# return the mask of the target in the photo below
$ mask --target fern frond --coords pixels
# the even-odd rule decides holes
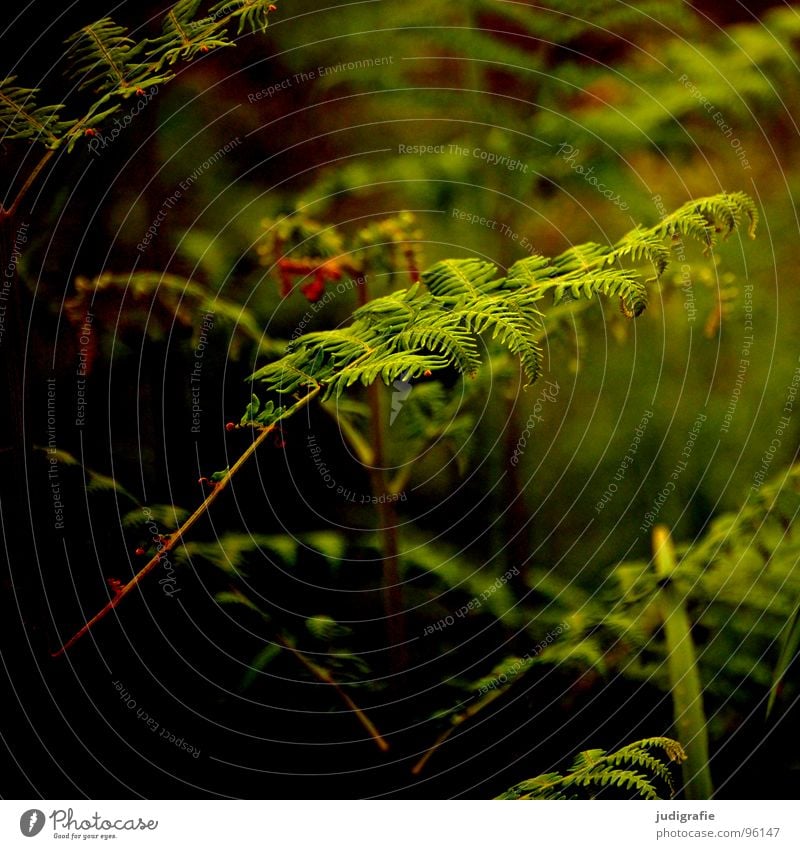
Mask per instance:
[[[571,247],[555,258],[553,264],[560,275],[576,273],[587,273],[608,263],[609,251],[608,247],[594,242],[590,242]]]
[[[617,268],[599,270],[590,275],[572,274],[557,278],[549,284],[541,287],[542,292],[552,288],[555,306],[566,301],[584,299],[589,300],[596,294],[602,294],[610,297],[617,296],[623,299],[632,315],[637,318],[644,310],[647,304],[647,291],[639,273],[634,270]]]
[[[537,305],[549,294],[559,302],[591,299],[595,294],[619,297],[625,316],[637,317],[647,306],[647,288],[640,269],[623,267],[622,260],[652,263],[656,280],[668,265],[669,249],[664,243],[677,235],[692,235],[707,247],[719,236],[728,237],[747,217],[751,232],[758,218],[754,204],[745,194],[732,193],[691,201],[650,229],[636,228],[614,245],[586,244],[573,247],[551,260],[536,255],[518,261],[504,277],[493,263],[478,259],[444,260],[423,273],[419,284],[372,301],[355,311],[350,328],[308,334],[294,341],[287,357],[258,370],[250,379],[264,382],[270,390],[285,393],[309,386],[325,386],[325,399],[358,383],[367,385],[381,378],[388,385],[401,376],[405,381],[437,369],[452,367],[462,374],[473,374],[481,364],[477,336],[485,333],[518,358],[530,384],[538,378],[542,354],[538,343],[546,334],[544,319]]]
[[[314,358],[320,355],[329,357],[336,361],[350,362],[355,358],[373,353],[375,349],[368,341],[357,334],[352,327],[346,329],[315,332],[304,335],[302,339],[289,343],[288,352],[304,349],[310,357]]]
[[[140,92],[145,88],[160,84],[171,78],[171,74],[156,74],[151,65],[140,61],[143,51],[143,44],[134,42],[127,34],[127,29],[116,24],[112,19],[107,17],[86,26],[67,39],[68,53],[73,65],[72,77],[80,77],[79,89],[93,87],[96,93],[126,97]]]
[[[693,207],[697,212],[705,217],[709,225],[716,232],[722,234],[723,238],[728,236],[740,228],[746,217],[748,224],[747,231],[750,238],[754,238],[758,219],[758,211],[754,201],[749,196],[742,192],[737,192],[718,195],[696,201]]]
[[[61,136],[73,126],[74,122],[61,120],[59,114],[65,105],[59,104],[44,106],[37,106],[36,101],[37,89],[26,88],[15,85],[15,76],[9,76],[0,83],[0,125],[3,129],[5,140],[26,139],[42,142],[49,148],[57,147]]]
[[[654,738],[626,746],[614,753],[605,756],[604,761],[612,767],[627,767],[632,766],[646,769],[648,773],[660,779],[674,792],[674,785],[672,775],[669,768],[664,762],[648,751],[648,747],[660,747],[667,755],[670,761],[681,763],[685,758],[682,748],[676,743],[668,738]],[[673,745],[679,746],[676,750]]]
[[[614,259],[623,259],[627,258],[638,263],[648,259],[655,267],[657,275],[661,275],[668,266],[670,255],[669,247],[665,244],[663,235],[650,229],[637,227],[615,246]]]
[[[191,60],[201,53],[207,52],[211,49],[233,46],[232,42],[225,37],[224,22],[212,17],[194,18],[200,5],[200,0],[179,0],[164,16],[161,36],[149,41],[151,47],[146,52],[147,58],[154,62],[155,69],[174,64],[179,60]]]
[[[743,192],[724,193],[688,202],[670,215],[650,231],[666,236],[683,235],[705,242],[710,246],[716,244],[719,236],[726,238],[739,228],[742,222],[747,218],[748,226],[747,231],[750,238],[754,238],[758,219],[758,211],[753,200]]]
[[[436,306],[435,300],[429,295],[425,295],[420,285],[416,284],[406,290],[400,290],[387,297],[375,299],[360,307],[352,314],[355,320],[369,326],[388,323],[393,326],[406,326],[409,322],[416,321],[422,312]]]
[[[628,797],[655,800],[662,798],[659,792],[658,782],[663,783],[673,794],[674,786],[669,768],[664,762],[653,755],[652,750],[659,750],[665,754],[669,761],[679,763],[687,758],[680,744],[670,738],[654,737],[632,743],[613,753],[600,749],[587,750],[580,753],[568,771],[563,774],[552,772],[525,781],[511,788],[497,798],[514,800],[543,799],[595,798],[605,791],[620,791]]]
[[[606,751],[602,749],[593,749],[580,752],[576,757],[570,771],[575,771],[594,768],[606,755]]]
[[[509,270],[506,280],[508,288],[518,288],[524,286],[536,286],[548,280],[559,273],[552,263],[551,259],[537,254],[523,258],[514,263]]]
[[[655,269],[654,279],[658,280],[669,265],[670,255],[668,244],[676,238],[685,237],[693,239],[708,249],[738,230],[747,219],[747,232],[753,238],[758,219],[757,209],[751,198],[742,192],[721,194],[688,202],[651,228],[636,227],[611,247],[590,242],[572,247],[549,262],[539,257],[524,258],[509,269],[508,280],[514,284],[528,286],[539,295],[552,294],[556,304],[575,299],[590,299],[595,294],[621,297],[624,313],[630,317],[638,317],[647,305],[647,289],[639,269],[624,268],[622,260],[637,263],[649,261]]]
[[[237,34],[241,34],[246,28],[254,32],[265,31],[268,25],[268,19],[272,4],[269,0],[221,0],[223,1],[211,8],[210,14],[214,20],[224,16],[225,21],[238,20]]]

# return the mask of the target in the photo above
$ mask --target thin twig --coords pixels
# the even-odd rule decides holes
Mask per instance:
[[[233,477],[242,467],[269,435],[276,429],[278,421],[261,430],[258,436],[216,484],[209,494],[194,512],[175,532],[171,534],[157,554],[126,584],[118,589],[114,597],[68,641],[51,656],[57,657],[63,654],[83,636],[89,632],[92,627],[120,604],[123,598],[131,592],[162,560],[164,556],[178,544],[199,519],[203,517],[210,507],[228,485]],[[280,422],[308,404],[319,392],[321,387],[317,386],[310,391],[281,417]]]
[[[361,708],[359,708],[349,695],[324,667],[318,665],[312,661],[304,654],[282,637],[277,637],[283,646],[287,649],[310,671],[320,680],[332,686],[345,703],[353,712],[358,720],[367,731],[381,750],[385,752],[389,750],[389,745],[380,733],[372,721]]]
[[[498,698],[505,690],[495,689],[472,703],[464,711],[453,718],[450,726],[439,735],[431,746],[416,763],[411,771],[413,775],[418,775],[432,756],[462,724],[473,717]]]
[[[0,218],[12,218],[17,212],[22,201],[43,168],[44,168],[55,153],[55,149],[48,149],[30,173],[20,189],[10,207],[6,208],[0,208]]]

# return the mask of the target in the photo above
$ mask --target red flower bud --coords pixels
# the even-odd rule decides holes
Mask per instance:
[[[304,284],[301,288],[301,290],[309,302],[316,302],[323,296],[325,288],[324,280],[318,274],[314,279]]]
[[[135,554],[138,556],[142,556],[146,553],[144,548],[138,546],[135,550]]]
[[[233,422],[227,422],[225,426],[226,431],[230,432],[234,430],[236,428],[236,424]]]

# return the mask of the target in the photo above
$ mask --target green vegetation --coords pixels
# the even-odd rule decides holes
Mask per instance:
[[[472,0],[451,8],[377,2],[318,9],[312,2],[182,1],[90,21],[70,14],[47,39],[58,40],[56,72],[36,74],[22,61],[0,76],[0,123],[15,177],[4,188],[3,364],[9,407],[0,458],[11,496],[3,499],[20,640],[40,662],[53,655],[50,689],[98,749],[113,748],[85,708],[95,704],[163,773],[156,789],[118,754],[127,787],[168,796],[181,781],[221,795],[263,795],[251,776],[261,770],[286,776],[286,795],[470,795],[508,799],[777,797],[796,781],[797,660],[800,632],[797,520],[800,492],[795,406],[800,374],[794,331],[800,302],[792,276],[798,165],[790,105],[798,91],[800,19],[794,6],[721,27],[680,4],[556,1],[539,6]],[[145,710],[205,754],[187,770],[105,700],[107,668]]]

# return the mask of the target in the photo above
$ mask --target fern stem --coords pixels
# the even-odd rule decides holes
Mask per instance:
[[[7,208],[0,208],[0,219],[12,219],[17,212],[22,202],[38,176],[48,163],[56,151],[52,149],[47,149],[34,168],[29,174],[13,201],[11,205]]]
[[[392,502],[386,498],[388,486],[384,466],[384,421],[381,400],[381,384],[376,380],[368,389],[371,429],[373,437],[373,461],[369,469],[372,494],[376,498],[378,518],[378,536],[380,543],[382,563],[383,593],[391,673],[398,674],[408,666],[408,658],[405,646],[406,630],[403,612],[403,603],[398,550],[398,518]]]
[[[382,567],[383,601],[389,652],[390,671],[395,675],[403,671],[408,665],[407,651],[405,646],[406,632],[400,576],[398,548],[397,515],[392,503],[386,499],[389,487],[384,466],[385,456],[384,445],[385,419],[382,408],[380,383],[376,380],[367,389],[370,418],[370,429],[373,441],[370,462],[368,466],[372,495],[376,498],[378,507],[378,538],[381,551]],[[356,293],[359,307],[366,305],[370,299],[366,274],[362,271],[356,275]]]
[[[448,740],[455,730],[455,727],[451,726],[440,733],[431,746],[424,753],[414,765],[411,770],[412,775],[419,775],[435,752]]]
[[[158,566],[164,556],[176,546],[199,520],[205,515],[236,474],[276,428],[279,423],[307,405],[322,390],[319,386],[312,389],[283,415],[279,420],[264,428],[222,478],[217,482],[204,500],[185,522],[164,542],[163,546],[131,580],[117,591],[114,597],[78,631],[51,656],[55,657],[62,655],[70,648],[94,626],[120,604],[123,599],[151,572]]]
[[[426,765],[429,760],[461,725],[479,713],[503,694],[504,690],[497,689],[491,691],[485,696],[475,700],[462,712],[453,718],[449,727],[442,732],[430,747],[415,764],[411,771],[413,775],[418,775]]]
[[[291,653],[313,674],[321,681],[332,686],[347,706],[351,709],[358,720],[375,742],[378,747],[384,752],[388,751],[390,747],[368,715],[359,707],[342,687],[325,668],[315,663],[283,637],[277,637],[282,645]]]
[[[654,527],[652,540],[656,575],[661,585],[655,598],[663,624],[666,642],[668,671],[673,702],[674,719],[677,736],[687,755],[682,767],[684,780],[684,793],[688,800],[706,800],[712,798],[714,792],[709,767],[707,726],[703,703],[702,689],[690,627],[690,621],[681,596],[671,580],[677,563],[669,529],[662,525]]]

